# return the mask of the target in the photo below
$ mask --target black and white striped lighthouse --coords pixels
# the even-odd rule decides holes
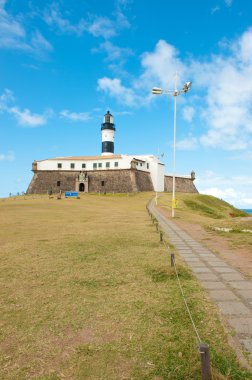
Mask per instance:
[[[104,116],[104,118],[101,129],[102,133],[102,155],[109,155],[114,154],[114,135],[115,129],[113,117],[108,110],[107,112]]]

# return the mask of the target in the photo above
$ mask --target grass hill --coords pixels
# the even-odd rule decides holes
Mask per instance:
[[[234,207],[228,203],[222,200],[212,196],[199,194],[189,194],[177,193],[178,206],[176,212],[176,220],[200,225],[205,229],[214,231],[218,234],[229,239],[231,245],[234,247],[242,246],[247,247],[251,250],[252,240],[252,228],[252,219],[251,215]],[[164,194],[160,196],[158,203],[163,209],[170,212],[171,206],[171,195]]]
[[[201,379],[200,362],[195,336],[181,297],[175,274],[169,264],[169,257],[156,232],[144,207],[152,194],[141,194],[135,195],[85,195],[80,199],[49,199],[45,196],[35,196],[12,198],[0,201],[0,210],[1,320],[1,356],[0,379],[31,379],[45,380],[68,379],[115,379],[158,380]],[[227,343],[228,337],[222,327],[216,310],[189,270],[176,258],[182,284],[202,340],[210,344],[214,379],[252,379],[251,374],[240,367],[234,353]],[[187,204],[187,212],[194,213]],[[186,203],[181,196],[181,205]],[[167,194],[161,201],[166,201]]]
[[[218,198],[209,195],[197,194],[191,194],[177,193],[178,205],[178,211],[190,212],[190,215],[194,214],[198,214],[209,218],[216,219],[226,219],[238,217],[245,217],[250,215],[247,213],[234,207],[228,203]],[[167,196],[161,197],[166,200]],[[164,200],[162,203],[165,204]]]

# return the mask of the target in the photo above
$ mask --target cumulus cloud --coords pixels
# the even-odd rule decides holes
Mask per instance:
[[[202,135],[200,140],[203,146],[216,147],[228,150],[238,150],[251,149],[252,117],[252,110],[251,106],[252,98],[252,88],[250,84],[252,77],[252,29],[248,29],[241,37],[234,41],[229,43],[229,51],[225,51],[210,58],[207,63],[196,61],[191,62],[189,70],[193,79],[196,90],[202,95],[202,108],[201,117],[208,129],[206,133]]]
[[[104,77],[98,80],[98,88],[99,90],[109,94],[110,96],[114,97],[119,100],[119,102],[126,105],[135,107],[136,106],[137,106],[140,99],[134,91],[133,89],[125,87],[126,86],[122,85],[121,80],[116,78],[112,79],[111,79],[107,77]]]
[[[183,63],[179,58],[179,51],[175,47],[163,40],[159,40],[153,52],[146,52],[142,55],[141,64],[143,71],[138,84],[149,88],[153,87],[153,82],[166,88],[173,88],[174,86],[175,73],[178,72],[180,78],[184,76],[185,71],[185,67]]]
[[[252,28],[249,28],[237,39],[226,44],[224,48],[220,45],[220,53],[212,56],[202,58],[198,60],[187,57],[182,59],[176,47],[163,40],[158,41],[152,52],[145,52],[141,57],[141,72],[138,78],[129,77],[129,82],[123,85],[119,75],[115,78],[101,78],[98,83],[98,88],[115,98],[120,102],[125,99],[128,106],[141,106],[149,104],[151,99],[148,94],[153,85],[159,86],[168,89],[172,89],[174,84],[174,74],[178,71],[180,80],[179,87],[183,84],[182,80],[185,78],[193,82],[192,90],[186,99],[187,104],[182,111],[182,115],[185,121],[191,123],[197,116],[197,123],[205,127],[201,131],[201,136],[197,136],[199,146],[237,151],[252,150],[252,106]],[[196,140],[192,140],[189,135],[188,141],[182,141],[180,146],[196,146]],[[185,103],[185,98],[181,97],[180,103]]]
[[[150,88],[153,87],[153,83],[157,83],[167,87],[167,85],[173,86],[176,71],[182,74],[185,69],[183,64],[178,57],[178,51],[173,46],[162,40],[160,40],[155,47],[154,52],[147,52],[142,55],[141,59],[142,73],[139,78],[135,78],[129,87],[122,85],[121,78],[110,78],[106,77],[98,79],[98,89],[103,91],[113,97],[117,99],[119,103],[123,103],[129,106],[137,107],[149,104],[152,98],[150,94]],[[116,50],[114,54],[120,54]]]
[[[72,112],[68,110],[63,110],[60,112],[60,116],[63,118],[73,121],[83,121],[83,122],[87,121],[91,119],[90,113],[88,112],[82,112],[80,113]]]

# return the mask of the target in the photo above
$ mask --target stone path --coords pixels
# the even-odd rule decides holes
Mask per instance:
[[[176,248],[182,258],[192,270],[213,301],[216,303],[221,313],[235,332],[240,342],[245,349],[252,354],[252,281],[245,279],[240,273],[214,254],[214,253],[195,240],[175,224],[160,213],[155,207],[154,200],[149,204],[149,209],[156,218],[163,230],[167,235],[170,241]]]

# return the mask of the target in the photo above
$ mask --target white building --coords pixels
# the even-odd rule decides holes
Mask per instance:
[[[33,161],[32,168],[34,175],[27,192],[30,193],[37,193],[66,191],[95,192],[99,191],[108,192],[120,192],[151,191],[162,192],[169,189],[171,176],[165,176],[164,169],[164,165],[158,158],[153,155],[140,155],[114,154],[114,141],[115,127],[113,117],[109,111],[105,114],[101,128],[102,136],[102,153],[98,156],[82,156],[62,157]],[[188,188],[190,192],[194,192],[194,188],[193,181],[195,177],[192,176],[187,179],[180,177],[176,177],[181,184],[181,190]]]

